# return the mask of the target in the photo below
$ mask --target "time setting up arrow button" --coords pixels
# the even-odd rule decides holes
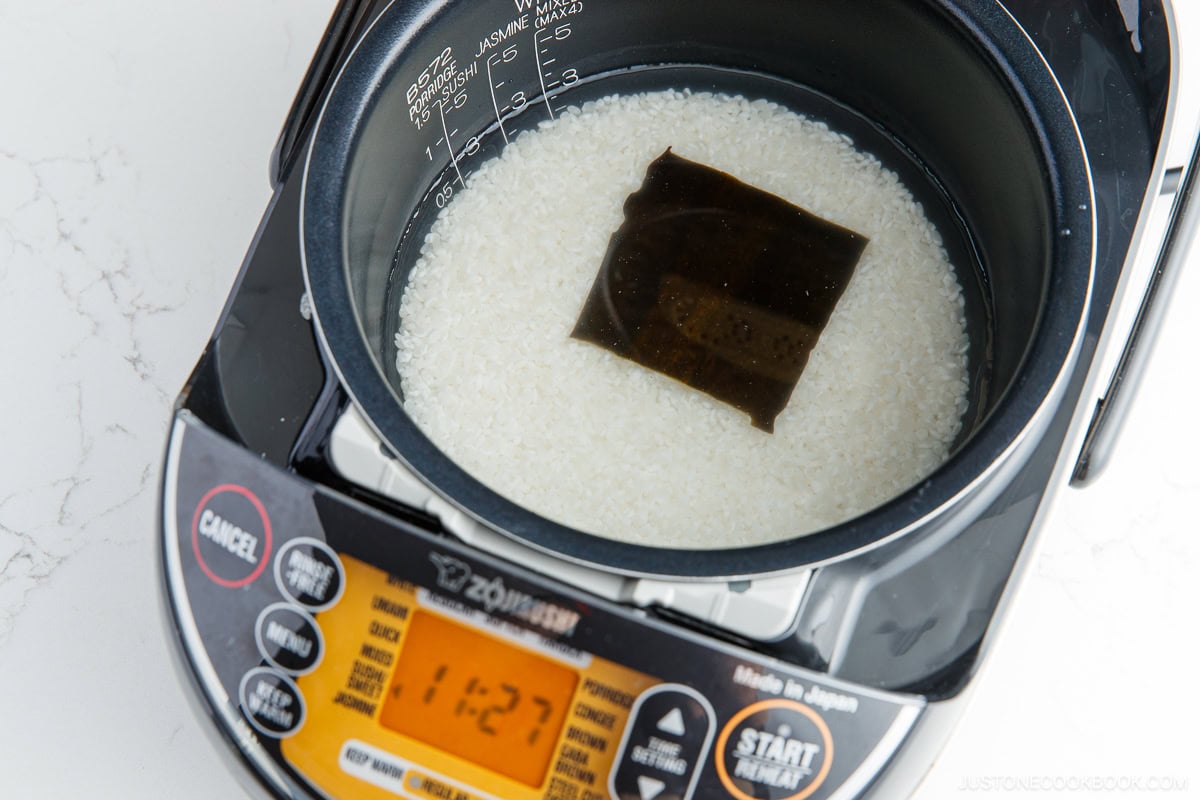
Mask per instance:
[[[635,701],[609,780],[609,787],[613,796],[622,800],[687,800],[692,797],[700,769],[708,754],[715,732],[714,713],[710,702],[693,688],[677,684],[663,684],[647,690]]]
[[[671,735],[681,737],[686,735],[686,729],[683,714],[680,708],[676,707],[671,710],[667,715],[660,719],[657,726],[660,731]]]

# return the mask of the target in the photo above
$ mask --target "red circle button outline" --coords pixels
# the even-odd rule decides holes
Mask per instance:
[[[238,588],[248,585],[260,576],[268,563],[272,545],[272,529],[268,514],[262,502],[248,488],[235,484],[222,484],[212,489],[204,495],[198,504],[193,517],[191,529],[193,552],[201,569],[210,580],[226,588]],[[215,496],[227,492],[231,492],[241,495],[250,502],[260,516],[264,530],[264,547],[257,566],[247,577],[237,580],[228,580],[217,575],[205,562],[199,547],[198,525],[201,514],[208,502]]]

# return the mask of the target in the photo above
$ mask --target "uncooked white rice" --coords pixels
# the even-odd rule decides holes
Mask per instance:
[[[527,509],[572,527],[614,539],[671,547],[706,548],[748,545],[791,538],[853,518],[916,484],[945,460],[966,408],[967,337],[962,292],[934,227],[897,177],[842,135],[770,102],[687,91],[609,97],[586,105],[517,138],[501,155],[481,166],[433,225],[403,296],[396,346],[406,411],[435,444],[477,479]],[[871,238],[869,244],[772,435],[753,428],[744,413],[592,344],[569,338],[613,234],[622,225],[624,199],[640,187],[648,164],[669,147],[684,158],[705,163]]]

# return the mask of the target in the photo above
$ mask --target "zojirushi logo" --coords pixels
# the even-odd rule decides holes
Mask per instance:
[[[524,621],[559,637],[568,637],[573,635],[581,617],[579,613],[556,604],[535,598],[524,592],[508,587],[500,576],[487,577],[474,574],[469,565],[457,558],[440,553],[432,553],[429,558],[438,570],[438,586],[443,589],[460,594],[465,598],[476,603],[490,614],[500,614]]]

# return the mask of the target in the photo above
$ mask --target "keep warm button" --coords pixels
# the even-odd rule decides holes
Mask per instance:
[[[609,782],[612,795],[621,800],[688,800],[693,794],[700,769],[707,755],[714,736],[714,713],[707,699],[690,687],[674,684],[664,684],[650,689],[639,697],[633,707]]]
[[[305,703],[299,689],[290,678],[270,668],[260,667],[251,670],[244,675],[239,687],[239,703],[251,725],[261,733],[272,738],[281,739],[294,734],[302,727],[305,719]]]

